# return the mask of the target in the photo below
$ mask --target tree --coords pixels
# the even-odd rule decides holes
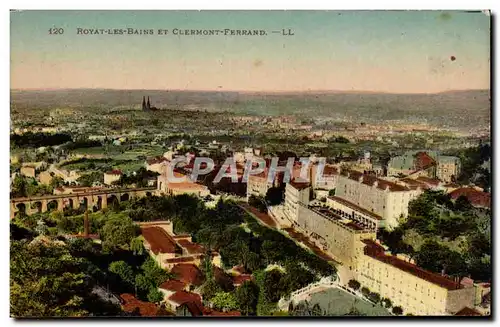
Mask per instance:
[[[239,308],[244,315],[252,315],[256,314],[259,290],[258,286],[252,281],[245,281],[242,285],[235,290],[235,295],[236,299],[239,304]]]
[[[380,294],[375,292],[370,292],[370,295],[369,293],[368,297],[372,302],[377,303],[380,301]]]
[[[145,253],[145,249],[143,245],[143,238],[139,236],[140,237],[133,238],[131,242],[130,243],[130,250],[136,255],[142,255]]]
[[[223,292],[223,291],[219,284],[212,278],[213,279],[207,279],[201,288],[201,294],[202,292],[204,298],[209,300],[215,296],[217,294]]]
[[[262,285],[264,297],[267,302],[272,303],[276,302],[280,299],[283,294],[283,286],[287,286],[282,280],[284,275],[281,271],[277,269],[273,269],[265,272],[263,284]]]
[[[113,261],[109,266],[108,270],[113,273],[117,275],[121,278],[121,280],[130,285],[134,285],[135,282],[134,273],[131,267],[124,261]]]
[[[370,293],[370,290],[366,287],[362,287],[361,290],[361,294],[362,292],[363,296],[368,297]]]
[[[395,306],[394,308],[393,306],[392,312],[396,315],[402,315],[403,313],[403,309],[399,306]]]
[[[264,258],[267,264],[277,263],[282,256],[281,250],[278,242],[276,242],[269,240],[264,240],[264,241],[261,246],[261,254]]]
[[[277,188],[279,187],[273,187],[269,188],[266,194],[265,199],[269,205],[277,205],[281,203],[284,199],[284,189],[283,187]]]
[[[58,243],[34,242],[29,243],[23,240],[11,242],[10,261],[10,311],[12,316],[17,317],[78,317],[86,315],[88,311],[83,307],[83,299],[87,294],[86,276],[82,271],[81,261],[70,254],[67,247]]]
[[[456,211],[466,212],[472,210],[473,208],[473,207],[467,197],[463,195],[462,195],[458,197],[455,202],[454,207]]]
[[[357,291],[360,287],[361,286],[359,282],[357,280],[351,279],[348,283],[348,287],[354,290],[355,291]]]
[[[392,301],[388,298],[383,298],[381,301],[382,306],[386,308],[391,308],[392,306]]]
[[[157,303],[161,302],[164,298],[164,294],[156,288],[151,288],[147,296],[149,302]]]
[[[171,274],[162,269],[152,257],[148,256],[148,257],[144,262],[141,267],[144,273],[145,277],[152,281],[152,283],[156,288],[165,281],[171,277]]]
[[[49,184],[52,189],[54,189],[62,186],[63,184],[64,186],[64,179],[58,176],[54,176],[56,177],[53,177]]]
[[[234,294],[229,292],[218,292],[211,300],[211,301],[215,308],[219,310],[227,311],[234,310],[238,309],[239,306]]]
[[[105,225],[104,225],[100,234],[103,241],[103,246],[113,249],[123,248],[128,249],[132,240],[137,234],[136,226],[130,218],[114,217],[106,221]]]

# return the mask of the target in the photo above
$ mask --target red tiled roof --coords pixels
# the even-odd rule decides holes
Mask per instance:
[[[179,280],[185,283],[197,286],[201,285],[204,281],[204,277],[202,273],[196,265],[188,263],[180,263],[182,264],[177,264],[171,269],[171,273],[175,274]]]
[[[249,281],[253,279],[252,275],[248,274],[240,274],[242,275],[232,276],[233,285],[242,285],[245,281]]]
[[[163,157],[157,157],[153,158],[146,160],[148,165],[151,165],[164,162],[169,162],[169,160],[167,158]]]
[[[203,315],[206,316],[241,316],[241,312],[237,311],[232,311],[222,312],[213,310],[208,308],[204,308]]]
[[[178,304],[179,305],[181,305],[188,302],[193,302],[200,306],[201,307],[202,306],[201,301],[201,296],[198,294],[190,292],[184,291],[177,291],[167,299]]]
[[[425,152],[419,152],[415,155],[415,159],[414,164],[416,169],[419,170],[423,170],[431,167],[436,165],[436,161]]]
[[[177,246],[175,242],[167,232],[163,228],[156,226],[151,227],[145,227],[141,228],[142,234],[144,238],[150,246],[151,251],[156,254],[163,253],[176,253]]]
[[[382,220],[382,217],[376,214],[375,213],[361,207],[349,201],[344,199],[337,196],[329,196],[327,197],[345,206],[362,213],[374,219],[378,220]]]
[[[240,273],[244,273],[245,271],[244,266],[242,265],[237,265],[239,266],[234,266],[232,269],[232,270]]]
[[[376,176],[352,170],[348,171],[342,171],[342,174],[346,176],[348,173],[349,177],[348,178],[355,181],[360,181],[364,184],[370,186],[374,186],[377,182],[377,188],[383,190],[387,190],[394,192],[403,191],[407,191],[410,189],[405,186],[399,185],[395,183],[378,178]]]
[[[454,200],[458,199],[458,197],[463,196],[467,197],[467,198],[473,206],[482,207],[487,207],[487,208],[491,207],[491,195],[485,192],[479,191],[471,187],[464,188],[460,188],[453,191],[449,193],[451,198]]]
[[[122,175],[122,172],[119,170],[112,170],[107,172],[106,173],[106,174],[111,175]]]
[[[296,189],[301,190],[302,190],[310,186],[310,184],[308,183],[302,183],[291,181],[289,184]]]
[[[415,189],[419,187],[422,189],[429,189],[429,188],[428,184],[425,183],[414,179],[408,178],[404,178],[400,180],[400,181],[406,184],[411,189]]]
[[[423,269],[415,265],[400,259],[395,256],[387,255],[384,252],[383,247],[372,241],[366,240],[362,240],[366,245],[364,249],[364,254],[377,260],[383,262],[431,283],[438,285],[449,290],[453,290],[462,288],[462,286],[454,281],[443,276]]]
[[[336,167],[328,165],[325,165],[324,169],[323,170],[323,176],[330,176],[337,175],[339,174],[339,170]]]
[[[427,184],[430,185],[434,186],[438,186],[440,182],[438,179],[435,179],[424,176],[418,176],[416,180]]]
[[[188,309],[192,315],[193,316],[202,316],[203,314],[203,308],[201,303],[191,301],[189,302],[185,302],[183,305],[187,306]]]
[[[153,303],[141,301],[137,299],[131,294],[126,293],[120,295],[120,297],[124,303],[122,305],[122,309],[127,312],[132,313],[138,309],[141,316],[151,317],[152,316],[157,316],[159,311],[159,307]]]
[[[159,287],[159,288],[171,291],[175,291],[175,292],[184,290],[186,286],[187,285],[183,282],[179,280],[175,279],[171,279],[162,283]]]
[[[474,309],[467,307],[465,307],[459,311],[456,314],[455,312],[455,316],[482,316],[481,313],[480,313]]]
[[[176,242],[180,245],[180,246],[186,249],[189,254],[200,254],[205,252],[205,248],[202,246],[198,244],[190,242],[190,241],[185,239],[181,239]]]

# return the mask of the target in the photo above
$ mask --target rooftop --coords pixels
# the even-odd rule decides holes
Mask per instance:
[[[457,197],[463,196],[467,197],[467,198],[473,206],[480,207],[484,207],[491,208],[491,194],[486,192],[479,191],[471,187],[466,187],[464,188],[459,188],[449,193],[451,198],[455,200],[459,198]]]
[[[185,289],[186,285],[185,283],[179,280],[175,279],[171,279],[162,283],[159,287],[160,288],[166,290],[173,291],[178,292],[176,291],[181,291]]]
[[[364,254],[377,260],[383,262],[403,271],[404,271],[429,282],[452,291],[463,287],[460,284],[442,275],[425,270],[415,265],[391,255],[384,254],[384,248],[372,240],[362,240],[366,245],[364,249]]]
[[[341,174],[352,180],[361,182],[363,184],[370,186],[375,186],[381,190],[388,190],[392,192],[407,191],[411,190],[408,187],[396,184],[396,183],[381,179],[369,174],[365,174],[361,172],[351,170],[349,171],[343,171]]]
[[[171,270],[172,274],[176,275],[177,279],[187,284],[198,286],[204,282],[204,277],[202,273],[196,265],[189,263],[179,263],[174,266]]]
[[[106,173],[106,174],[111,175],[122,175],[122,171],[120,170],[112,170],[107,172]]]
[[[154,316],[158,316],[159,311],[159,307],[153,303],[141,301],[135,298],[132,294],[125,293],[120,295],[120,297],[123,302],[122,307],[123,311],[131,313],[138,311],[141,316],[149,317]]]
[[[467,307],[465,307],[459,311],[456,314],[455,312],[455,316],[482,316],[481,313],[480,313],[474,309]]]
[[[188,302],[193,302],[202,307],[201,300],[201,296],[198,294],[190,292],[184,291],[177,291],[167,299],[178,304],[179,305],[181,305]]]
[[[165,253],[175,253],[177,249],[177,245],[170,235],[162,228],[157,226],[151,227],[145,227],[141,228],[142,234],[147,243],[149,243],[150,249],[154,254]]]
[[[378,220],[382,220],[382,217],[374,213],[355,204],[349,201],[344,199],[337,196],[329,196],[328,198],[333,200],[349,208],[364,214],[374,219]]]
[[[200,245],[189,241],[190,240],[184,239],[179,239],[178,241],[177,239],[177,244],[183,248],[190,254],[200,254],[205,252],[206,251],[204,247]]]
[[[291,186],[298,190],[302,190],[307,188],[311,185],[309,183],[299,182],[292,181],[288,183],[291,185],[289,186]]]

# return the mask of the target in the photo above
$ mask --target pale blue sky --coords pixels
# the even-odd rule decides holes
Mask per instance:
[[[191,11],[24,11],[11,13],[11,88],[75,88],[84,87],[146,89],[215,89],[261,91],[300,90],[345,90],[403,92],[436,92],[454,89],[489,88],[490,18],[482,13],[418,11]],[[291,28],[296,35],[288,37],[272,34],[260,37],[250,36],[199,36],[77,35],[78,28],[121,28],[154,29],[210,29],[263,29],[269,31]],[[48,35],[48,29],[52,27],[62,27],[65,31],[64,35]]]

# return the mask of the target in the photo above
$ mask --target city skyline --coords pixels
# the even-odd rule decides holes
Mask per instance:
[[[223,11],[23,11],[11,13],[11,89],[68,89],[81,88],[208,91],[275,92],[329,91],[340,92],[428,93],[490,88],[490,17],[480,12],[430,11],[269,11],[262,12]],[[92,35],[77,35],[77,28],[109,28],[160,29],[252,29],[267,30],[267,36]],[[293,36],[274,35],[269,31],[291,28]],[[48,35],[48,28],[63,27],[64,35]]]

